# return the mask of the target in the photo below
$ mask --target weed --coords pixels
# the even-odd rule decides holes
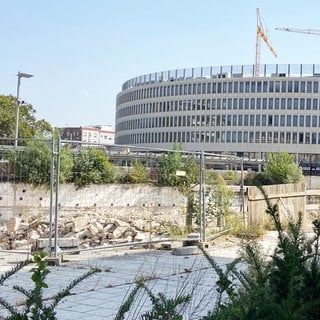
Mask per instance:
[[[44,304],[43,289],[48,288],[47,282],[45,282],[47,275],[51,272],[48,268],[48,262],[45,258],[46,254],[43,252],[34,252],[34,261],[36,266],[30,270],[32,274],[31,278],[34,284],[33,289],[29,290],[19,286],[14,286],[14,289],[23,294],[26,298],[22,311],[20,311],[14,306],[10,304],[4,299],[0,297],[0,303],[4,308],[8,310],[10,314],[7,318],[7,320],[26,320],[30,319],[35,320],[56,320],[56,315],[54,310],[58,303],[65,297],[71,294],[71,291],[77,284],[93,274],[101,271],[100,269],[94,268],[71,282],[66,288],[59,292],[52,298],[53,302],[48,306]],[[32,261],[25,261],[15,267],[1,276],[0,281],[1,285],[11,276],[31,262]]]

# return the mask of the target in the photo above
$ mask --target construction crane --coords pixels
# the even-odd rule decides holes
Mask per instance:
[[[290,28],[286,27],[288,28],[276,28],[276,30],[281,31],[286,31],[291,32],[302,33],[314,35],[320,35],[320,30],[314,29],[304,29]]]
[[[261,43],[261,39],[265,42],[269,49],[273,54],[276,58],[277,57],[277,53],[271,45],[269,41],[268,37],[263,27],[262,20],[260,14],[259,8],[256,9],[257,17],[257,24],[256,43],[256,51],[255,70],[255,75],[257,78],[260,74],[260,57]]]

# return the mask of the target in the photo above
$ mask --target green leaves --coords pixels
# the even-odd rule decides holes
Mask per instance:
[[[77,187],[83,187],[95,183],[95,184],[110,183],[114,181],[115,171],[113,166],[109,161],[107,156],[100,150],[94,148],[92,149],[84,149],[79,152],[74,154],[73,161],[72,175],[72,179],[74,183]]]
[[[44,140],[35,140],[33,141],[29,141],[27,145],[23,151],[19,151],[17,150],[12,152],[10,159],[11,166],[16,176],[20,178],[24,182],[34,184],[49,184],[50,178],[51,151]]]
[[[20,105],[19,112],[19,137],[28,138],[39,136],[39,135],[43,137],[53,130],[52,129],[50,124],[44,120],[37,120],[35,116],[36,111],[33,108],[31,104],[24,104]],[[5,137],[14,138],[16,114],[17,101],[15,97],[11,95],[7,96],[3,95],[0,95],[0,136]]]
[[[45,252],[39,252],[34,254],[34,260],[37,265],[37,267],[30,270],[31,273],[32,271],[32,276],[31,278],[35,285],[40,287],[43,288],[48,288],[48,286],[44,281],[45,277],[50,273],[50,270],[46,268],[48,264],[46,260],[44,260],[45,256]]]
[[[147,170],[144,166],[140,160],[134,160],[132,169],[127,173],[119,178],[122,183],[143,183],[147,182],[148,178],[149,175]]]
[[[118,310],[115,320],[121,320],[126,319],[125,314],[129,311],[132,306],[139,291],[143,289],[147,294],[152,304],[152,309],[146,312],[140,316],[140,320],[152,320],[156,319],[171,320],[182,320],[183,318],[181,314],[177,311],[177,307],[182,304],[183,305],[189,303],[191,299],[191,295],[179,295],[174,298],[168,298],[161,292],[156,295],[147,287],[143,281],[137,281],[135,287],[130,293],[128,297]]]
[[[96,273],[102,271],[98,268],[92,268],[86,273],[72,281],[65,289],[57,293],[53,298],[53,302],[49,305],[45,304],[46,299],[42,294],[42,289],[49,288],[45,280],[50,271],[47,266],[46,253],[42,251],[34,253],[34,262],[36,266],[30,270],[32,274],[31,278],[34,283],[34,288],[30,290],[27,290],[19,286],[14,286],[13,288],[18,291],[26,297],[24,304],[24,308],[17,308],[0,297],[0,305],[4,307],[10,314],[7,318],[7,320],[26,320],[30,319],[37,320],[56,320],[56,314],[54,310],[58,303],[65,297],[71,294],[72,288],[88,277]],[[3,282],[31,261],[27,261],[18,265],[9,272],[5,273],[1,278],[0,284],[3,284]]]
[[[86,186],[94,183],[96,184],[109,183],[114,181],[115,171],[114,167],[109,161],[108,157],[101,151],[97,149],[84,149],[73,154],[68,146],[62,146],[60,154],[60,183],[72,182],[78,187]],[[24,182],[32,184],[49,185],[50,181],[51,161],[52,151],[47,140],[35,140],[28,142],[23,151],[16,150],[11,153],[10,158],[10,163],[11,171],[19,182]]]
[[[183,159],[181,146],[175,145],[174,144],[173,149],[174,150],[167,153],[162,153],[162,155],[158,165],[158,184],[162,186],[177,186],[181,187],[181,191],[187,191],[191,184],[194,184],[198,183],[200,174],[199,173],[199,167],[193,158]],[[181,177],[177,175],[177,171],[185,171],[185,176]]]
[[[289,154],[285,152],[280,153],[268,153],[263,175],[266,181],[270,184],[281,184],[296,183],[302,181],[303,177],[301,168],[294,162],[294,155]]]
[[[161,159],[158,166],[159,182],[160,186],[175,186],[179,185],[181,178],[176,175],[176,172],[180,170],[182,166],[182,158],[181,147],[175,146],[174,147],[174,151],[162,154]]]
[[[319,319],[320,311],[320,276],[319,253],[320,225],[318,219],[314,223],[314,237],[307,240],[302,229],[302,219],[300,215],[297,221],[290,221],[288,228],[284,229],[278,218],[279,216],[277,206],[273,206],[267,197],[266,193],[261,189],[266,199],[268,208],[267,212],[273,219],[277,229],[279,242],[272,256],[268,259],[263,255],[260,246],[254,241],[244,241],[242,245],[241,259],[245,266],[240,269],[234,269],[227,279],[232,279],[233,291],[225,290],[227,297],[219,302],[216,309],[203,319],[220,320],[249,320],[253,319],[266,320],[272,319],[283,320],[314,320]],[[212,264],[219,277],[219,284],[228,283],[224,274]],[[211,257],[206,256],[210,262]]]

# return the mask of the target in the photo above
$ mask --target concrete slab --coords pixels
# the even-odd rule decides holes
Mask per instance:
[[[197,246],[189,245],[190,246],[177,247],[172,249],[172,254],[175,255],[180,256],[195,255],[200,253],[200,251],[198,247]]]
[[[174,297],[180,294],[186,294],[192,292],[192,301],[183,310],[184,319],[197,319],[205,314],[214,307],[216,292],[214,287],[217,280],[217,277],[206,259],[201,255],[178,256],[163,250],[149,250],[137,249],[135,250],[117,250],[105,252],[82,252],[77,255],[64,256],[64,262],[59,266],[49,266],[50,272],[47,278],[48,289],[43,289],[44,295],[49,303],[53,296],[66,287],[70,282],[94,267],[102,269],[102,273],[97,273],[81,282],[71,291],[72,295],[65,298],[58,304],[56,311],[58,320],[76,319],[80,320],[84,319],[97,320],[114,319],[119,308],[134,287],[137,280],[144,280],[148,288],[155,294],[161,292],[169,297]],[[28,266],[6,281],[4,286],[0,286],[0,296],[12,304],[20,306],[24,297],[13,289],[13,285],[20,285],[26,289],[31,289],[33,285],[29,270],[34,266]],[[138,319],[142,313],[151,308],[152,304],[147,294],[142,290],[136,302],[128,313],[126,319]],[[25,259],[21,255],[15,257],[2,254],[0,261],[0,273],[4,272],[20,259]],[[218,263],[222,265],[232,261],[229,259],[217,259]],[[9,315],[4,309],[0,309],[0,318]]]
[[[77,248],[79,245],[79,239],[77,238],[59,238],[58,241],[58,247],[63,248]],[[41,249],[50,247],[49,246],[49,239],[45,238],[41,238],[36,240],[36,248]],[[54,242],[54,239],[52,239],[52,246]]]

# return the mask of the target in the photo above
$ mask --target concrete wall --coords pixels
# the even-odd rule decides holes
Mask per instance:
[[[120,219],[127,222],[143,219],[156,221],[162,224],[171,224],[183,227],[186,222],[187,199],[174,188],[166,187],[158,187],[147,185],[124,185],[112,184],[108,185],[95,185],[77,190],[73,185],[61,185],[59,191],[59,217],[74,217],[99,214],[107,218]],[[25,217],[25,215],[35,217],[50,217],[50,190],[45,187],[38,187],[22,184],[0,183],[0,225],[13,216]],[[296,216],[299,212],[306,213],[306,188],[305,183],[297,184],[265,186],[269,198],[273,204],[278,204],[282,219],[286,219],[285,214],[287,210]],[[248,225],[254,225],[268,223],[268,217],[265,212],[266,208],[266,203],[259,189],[255,187],[247,187],[246,206]],[[53,215],[55,210],[55,193],[53,199]]]
[[[61,185],[59,189],[59,196],[58,201],[60,218],[66,215],[83,214],[103,214],[109,217],[129,220],[148,215],[165,217],[166,220],[171,220],[180,225],[185,225],[185,218],[187,199],[179,193],[176,189],[168,187],[158,187],[147,185],[123,185],[112,184],[108,185],[95,185],[77,190],[73,185]],[[0,221],[2,223],[12,216],[17,216],[32,215],[36,217],[42,215],[49,215],[50,209],[50,190],[45,187],[35,187],[28,185],[22,184],[0,183]],[[53,198],[53,212],[55,203],[54,193]]]

